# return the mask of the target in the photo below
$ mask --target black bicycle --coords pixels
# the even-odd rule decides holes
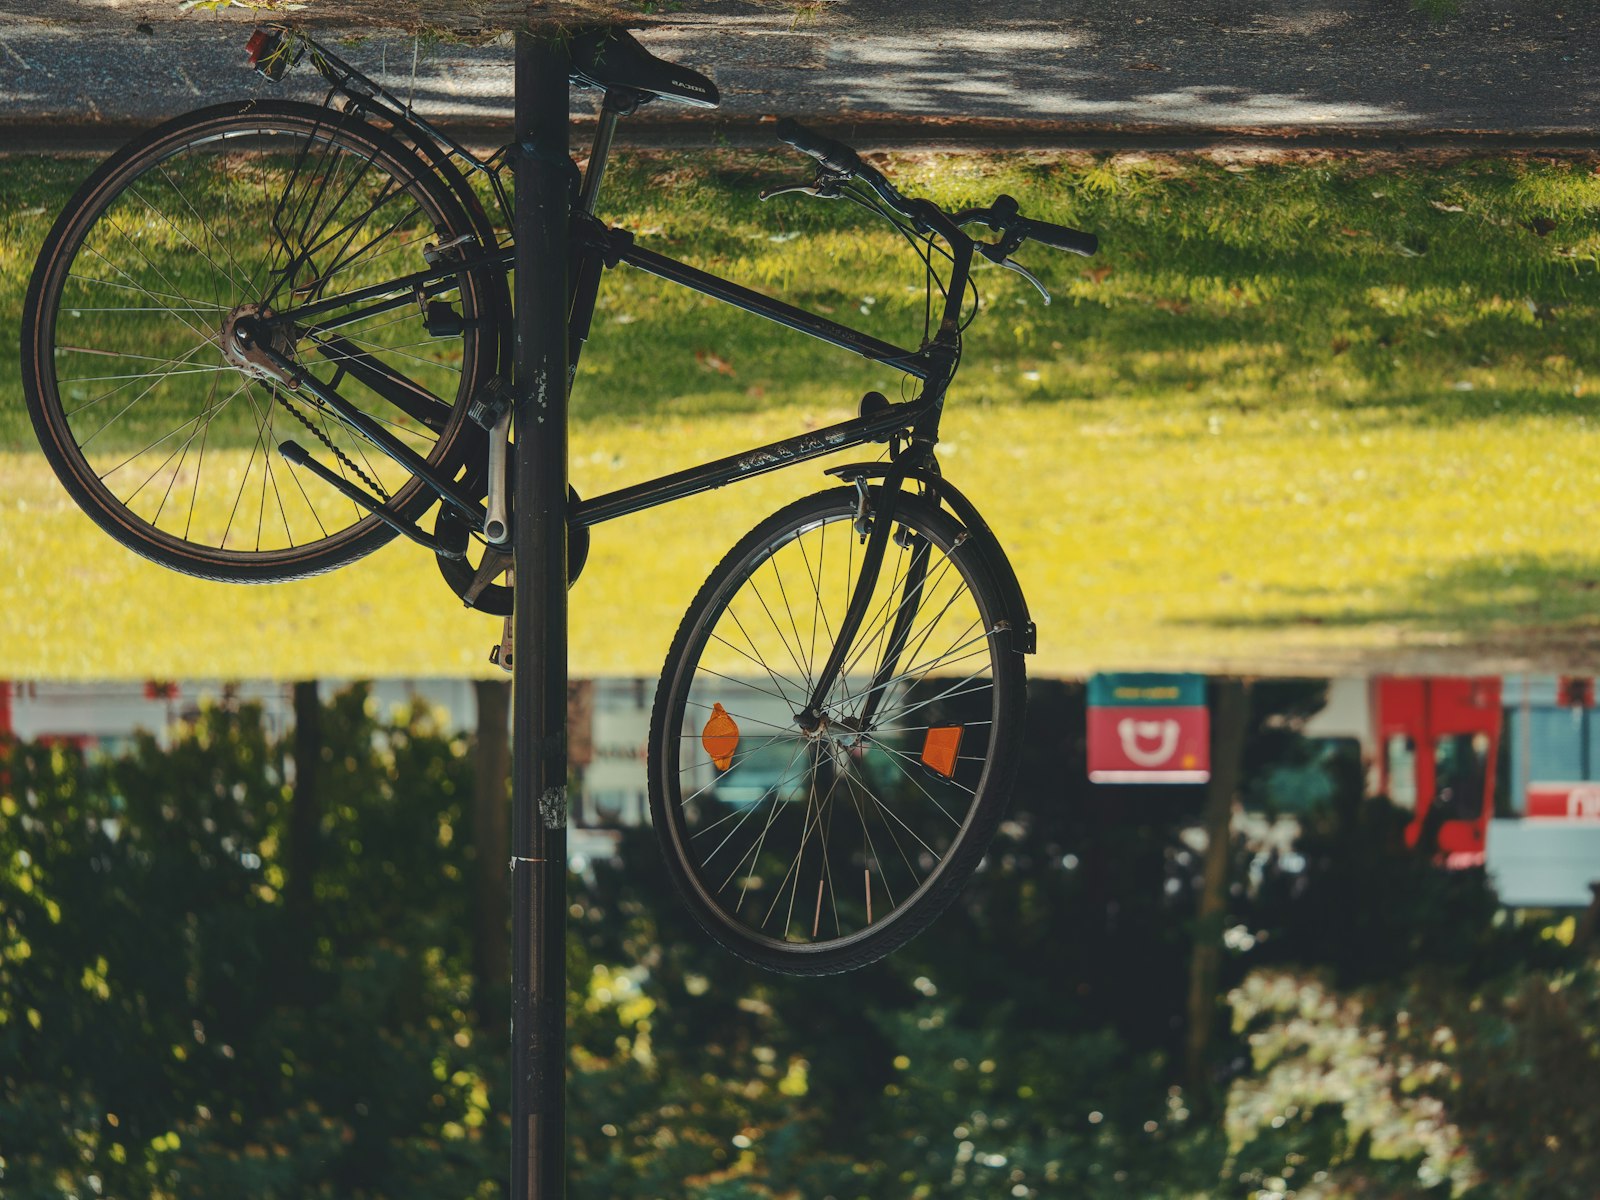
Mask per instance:
[[[205,108],[167,123],[114,154],[80,188],[46,240],[27,294],[22,330],[25,397],[45,454],[78,505],[121,544],[172,569],[213,579],[258,583],[301,577],[343,565],[401,534],[433,550],[448,584],[468,605],[503,616],[511,609],[507,467],[510,418],[510,207],[501,176],[507,150],[481,160],[317,41],[285,27],[259,28],[247,47],[254,67],[273,80],[305,57],[331,85],[324,105],[254,100]],[[940,472],[934,453],[945,394],[959,364],[974,252],[1026,274],[1009,256],[1028,239],[1087,256],[1093,236],[1023,217],[1011,198],[953,213],[903,194],[848,147],[785,120],[778,137],[817,161],[814,180],[786,191],[853,201],[890,220],[927,263],[930,285],[922,345],[903,349],[649,250],[594,215],[617,120],[653,98],[715,106],[712,80],[654,57],[624,32],[595,29],[572,37],[573,80],[605,94],[587,170],[573,169],[570,359],[575,371],[604,272],[625,263],[899,370],[921,386],[909,401],[868,393],[856,418],[570,505],[569,558],[576,578],[593,525],[780,467],[876,442],[880,459],[830,468],[841,485],[785,507],[742,538],[712,572],[681,622],[657,691],[647,754],[653,821],[675,882],[703,927],[734,953],[783,972],[825,974],[877,960],[928,926],[975,870],[1000,821],[1020,750],[1025,655],[1034,649],[1034,626],[1008,557],[975,508]],[[984,242],[963,231],[976,223],[996,235]]]

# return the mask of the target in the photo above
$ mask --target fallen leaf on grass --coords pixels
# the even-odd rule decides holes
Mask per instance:
[[[730,363],[711,352],[706,350],[696,350],[694,356],[696,361],[704,368],[730,377],[736,373]]]

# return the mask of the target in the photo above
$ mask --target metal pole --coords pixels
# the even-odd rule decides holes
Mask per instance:
[[[511,1200],[563,1200],[565,1189],[565,1027],[567,578],[566,545],[567,436],[568,105],[567,56],[560,42],[519,32],[515,52],[514,137],[515,141],[514,428],[513,548],[515,579],[512,751],[512,838],[513,928]]]

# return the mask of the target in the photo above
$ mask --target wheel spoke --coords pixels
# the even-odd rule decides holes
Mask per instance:
[[[229,277],[242,294],[251,291],[252,280],[249,272],[239,263],[230,246],[218,236],[211,224],[196,210],[191,200],[171,178],[164,165],[158,168],[164,182],[174,192],[215,245],[221,249],[229,260],[232,268]]]
[[[782,726],[763,721],[753,716],[729,712],[741,725],[748,723],[759,725],[791,734],[797,732],[794,725]],[[691,700],[687,702],[687,707],[699,709],[708,713],[712,712],[712,706]],[[700,739],[701,733],[697,731],[682,733],[683,738]],[[742,686],[751,686],[742,681],[723,676],[721,678]],[[751,689],[759,691],[762,689]]]

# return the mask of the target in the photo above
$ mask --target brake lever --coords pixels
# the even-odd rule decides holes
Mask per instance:
[[[1021,275],[1037,289],[1041,295],[1045,304],[1049,305],[1052,300],[1051,294],[1037,277],[1019,263],[1009,257],[999,261],[999,265]]]
[[[823,199],[837,199],[842,195],[841,187],[844,180],[837,176],[820,172],[811,185],[793,185],[763,190],[757,196],[762,202],[785,194],[800,193]]]
[[[993,243],[977,242],[974,247],[977,251],[990,261],[1023,276],[1039,291],[1046,305],[1051,304],[1052,296],[1039,279],[1027,269],[1009,257],[1010,253],[1019,246],[1025,239],[1020,233],[1012,232]]]

